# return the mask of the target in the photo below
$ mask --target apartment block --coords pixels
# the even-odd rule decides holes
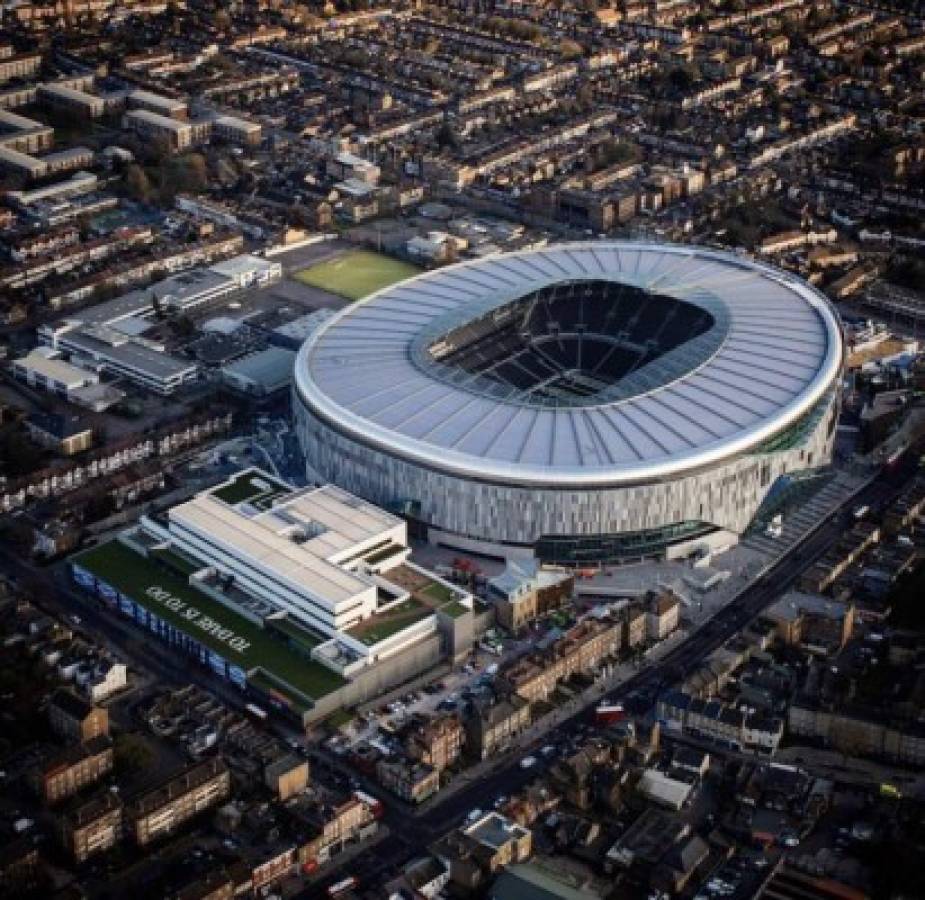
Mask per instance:
[[[444,770],[459,758],[464,743],[465,733],[459,721],[455,716],[448,715],[433,719],[413,729],[407,737],[405,747],[408,754],[414,759],[439,771]]]
[[[615,620],[600,620],[588,619],[581,622],[545,650],[520,658],[502,672],[502,677],[513,693],[531,702],[547,699],[559,683],[576,674],[590,672],[606,657],[614,655],[622,645],[622,624]]]
[[[123,118],[124,127],[133,131],[141,137],[162,143],[169,152],[180,152],[209,141],[212,126],[210,121],[194,122],[184,121],[143,109],[126,112]]]
[[[117,795],[108,791],[65,812],[59,820],[59,834],[62,844],[73,859],[78,863],[82,863],[92,855],[108,850],[118,842],[122,833],[123,806]]]
[[[465,722],[466,744],[473,756],[483,760],[496,752],[508,748],[512,741],[531,724],[531,707],[529,702],[515,694],[509,698],[489,706],[477,707],[473,713]]]
[[[127,805],[126,814],[129,833],[138,846],[145,846],[160,838],[170,834],[184,822],[227,798],[230,794],[231,783],[229,770],[221,757],[215,757],[186,769],[160,786],[141,795]]]
[[[31,772],[33,787],[46,804],[54,804],[71,797],[87,786],[97,782],[112,771],[114,762],[112,742],[107,735],[99,735],[84,743],[76,745],[56,754]]]
[[[680,616],[680,602],[675,596],[666,592],[650,599],[646,620],[647,635],[651,640],[658,641],[662,640],[678,628]]]
[[[401,799],[411,803],[420,803],[437,792],[440,785],[440,776],[438,771],[430,765],[402,760],[393,761],[381,760],[377,766],[377,776],[381,784]]]

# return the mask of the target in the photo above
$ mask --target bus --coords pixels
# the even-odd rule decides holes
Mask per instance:
[[[605,725],[612,724],[626,719],[626,714],[623,705],[618,703],[613,703],[601,702],[595,710],[595,722],[599,725]]]

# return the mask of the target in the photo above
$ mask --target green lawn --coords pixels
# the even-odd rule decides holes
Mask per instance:
[[[295,273],[294,277],[304,283],[352,300],[358,300],[390,285],[418,274],[420,270],[413,265],[373,252],[361,250],[353,250],[333,259],[322,262]]]
[[[371,646],[395,634],[401,630],[425,618],[431,614],[431,610],[426,606],[415,599],[411,598],[386,611],[378,613],[367,619],[350,629],[347,633],[367,646]]]
[[[453,601],[441,607],[440,606],[440,611],[452,618],[459,618],[470,610],[468,608],[458,601]]]
[[[332,730],[339,730],[343,727],[351,723],[355,718],[355,713],[347,710],[337,710],[324,720],[324,724]]]
[[[258,474],[249,471],[245,471],[236,475],[228,483],[218,486],[210,492],[214,496],[231,506],[246,501],[260,508],[269,508],[272,500],[278,497],[283,496],[291,491],[289,487],[277,481],[268,475]]]
[[[277,631],[309,653],[322,642],[322,639],[288,619],[269,619],[266,627]]]
[[[454,593],[449,588],[438,582],[432,582],[419,592],[422,596],[433,601],[440,606],[454,599]]]
[[[170,549],[164,548],[156,548],[149,551],[149,555],[161,561],[181,575],[188,578],[203,567]]]
[[[76,556],[73,561],[173,626],[194,638],[246,672],[257,667],[263,668],[311,699],[321,697],[341,687],[345,682],[340,676],[319,663],[305,659],[261,628],[114,539]],[[149,589],[156,589],[160,597],[148,596]]]

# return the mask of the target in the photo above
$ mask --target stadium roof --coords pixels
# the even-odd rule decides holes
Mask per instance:
[[[827,301],[805,282],[771,267],[730,254],[692,246],[602,241],[560,245],[455,265],[391,286],[341,311],[308,339],[296,364],[296,385],[308,406],[331,426],[358,441],[434,469],[485,480],[540,486],[595,486],[643,482],[710,465],[757,446],[806,414],[830,391],[841,368],[842,344],[838,323]],[[593,356],[593,366],[582,360],[582,346]]]

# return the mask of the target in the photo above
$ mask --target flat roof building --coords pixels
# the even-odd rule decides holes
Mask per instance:
[[[129,110],[123,117],[123,125],[143,137],[165,142],[166,148],[172,152],[180,152],[193,146],[207,142],[210,136],[212,125],[210,121],[190,122],[177,119],[143,109]]]
[[[185,101],[165,96],[141,89],[137,89],[130,92],[126,98],[127,104],[131,109],[144,110],[161,115],[177,119],[184,119],[188,114],[188,105]]]
[[[127,805],[126,812],[129,832],[138,846],[144,846],[175,831],[181,824],[199,813],[227,798],[230,794],[230,771],[221,757],[214,757],[184,770],[158,787],[139,796]]]
[[[70,399],[71,393],[79,389],[99,382],[99,376],[95,373],[71,364],[59,358],[54,352],[43,349],[34,349],[27,355],[13,362],[13,375],[31,386],[46,390],[65,399]]]
[[[286,389],[291,386],[296,355],[294,351],[276,347],[271,347],[251,354],[222,368],[222,378],[231,387],[243,393],[257,397],[266,397]]]
[[[93,118],[100,118],[105,113],[105,100],[100,97],[66,84],[48,83],[41,85],[38,90],[39,97],[53,105],[77,111],[83,115]]]
[[[153,324],[158,311],[181,313],[216,302],[244,288],[269,283],[281,274],[280,265],[246,253],[211,266],[194,269],[170,276],[144,289],[134,290],[112,300],[91,307],[39,328],[39,339],[52,350],[68,352],[75,361],[86,361],[87,367],[124,377],[159,394],[167,395],[198,378],[199,368],[195,362],[170,355],[162,344],[142,337]]]
[[[24,174],[31,179],[41,178],[48,173],[48,164],[44,161],[27,153],[22,152],[12,147],[0,145],[0,168],[14,172]]]
[[[121,802],[116,794],[106,791],[93,799],[83,802],[64,812],[58,819],[58,829],[61,840],[65,848],[76,862],[81,863],[92,855],[110,849],[121,839],[123,808]]]
[[[258,123],[252,122],[236,116],[226,115],[221,115],[212,120],[212,132],[215,137],[231,143],[255,146],[260,143],[262,135],[262,126]]]
[[[77,583],[174,646],[211,667],[220,677],[268,696],[269,701],[300,716],[306,724],[345,706],[362,702],[436,664],[458,645],[447,637],[448,623],[473,609],[470,594],[411,563],[405,521],[333,486],[294,488],[260,469],[249,469],[171,509],[156,519],[145,517],[118,538],[73,557],[70,570]]]
[[[168,527],[171,538],[181,547],[236,578],[236,582],[275,609],[328,636],[349,629],[374,613],[379,602],[375,580],[357,569],[365,554],[389,550],[399,556],[407,547],[406,522],[331,485],[299,492],[254,468],[238,474],[234,479],[169,510]]]

